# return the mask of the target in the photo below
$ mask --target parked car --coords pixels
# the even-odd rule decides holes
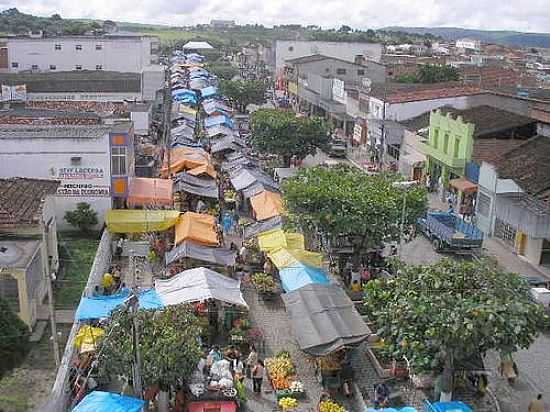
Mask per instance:
[[[529,285],[530,287],[535,288],[543,288],[550,289],[550,280],[547,279],[539,276],[525,275],[520,275]]]
[[[334,140],[330,143],[328,154],[331,157],[345,158],[346,156],[347,150],[346,145],[344,141]]]
[[[550,290],[546,288],[542,287],[536,287],[530,289],[530,293],[533,300],[537,303],[542,305],[546,308],[544,309],[550,310]]]

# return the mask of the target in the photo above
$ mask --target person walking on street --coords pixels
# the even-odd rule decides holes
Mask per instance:
[[[542,394],[538,394],[535,400],[531,401],[528,408],[528,412],[544,412],[545,409],[544,402],[542,399]]]
[[[257,393],[261,393],[261,389],[263,380],[263,378],[265,371],[264,365],[262,360],[258,360],[252,371],[253,387],[253,391]]]
[[[246,376],[251,379],[251,371],[258,361],[258,353],[255,347],[255,345],[251,345],[251,350],[245,362],[246,366]]]

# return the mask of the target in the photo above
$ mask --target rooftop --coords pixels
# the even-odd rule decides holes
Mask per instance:
[[[36,252],[40,246],[40,241],[36,240],[0,240],[0,267],[19,269],[24,269],[28,266]]]
[[[493,133],[536,123],[536,120],[528,117],[517,115],[513,113],[495,108],[487,105],[483,105],[464,110],[460,110],[449,107],[445,108],[442,112],[456,119],[459,115],[466,123],[473,123],[475,126],[474,137],[481,137]]]
[[[109,125],[55,125],[0,125],[0,139],[31,138],[91,138],[101,138],[111,131],[118,132],[127,132],[131,127],[131,123],[126,122],[121,124]]]
[[[334,57],[317,54],[312,55],[304,56],[296,58],[290,59],[285,60],[285,63],[293,64],[297,65],[326,60],[332,60],[361,67],[365,66],[351,61]],[[365,59],[365,63],[370,64],[381,64],[370,60]]]
[[[60,183],[56,180],[21,178],[17,178],[0,179],[0,228],[5,227],[12,227],[22,225],[37,225],[40,221],[40,216],[42,209],[42,201],[49,195],[55,194]]]
[[[502,156],[497,169],[500,178],[507,179],[512,179],[529,195],[540,201],[550,206],[550,137],[542,136],[537,136],[530,139]]]
[[[46,73],[0,73],[0,83],[6,85],[16,85],[25,84],[28,93],[51,93],[74,92],[86,92],[137,93],[141,92],[141,75],[138,73],[128,73],[105,71],[84,70],[82,71],[58,72]]]
[[[450,82],[430,84],[411,84],[388,82],[386,83],[374,83],[367,94],[375,98],[391,103],[403,103],[416,101],[440,99],[481,94],[482,92],[480,88],[472,86],[465,86],[460,82]]]
[[[484,161],[491,164],[496,164],[502,157],[506,153],[525,143],[525,140],[513,139],[504,139],[490,138],[488,139],[476,139],[474,145],[472,155],[472,160],[477,163]]]

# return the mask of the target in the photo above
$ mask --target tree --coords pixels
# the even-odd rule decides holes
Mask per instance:
[[[66,212],[64,218],[69,224],[79,229],[84,232],[89,232],[91,228],[98,224],[97,212],[92,209],[90,204],[85,202],[79,202],[75,210]]]
[[[352,32],[352,28],[350,26],[346,25],[342,25],[339,29],[338,31],[340,32],[347,33]]]
[[[396,175],[383,175],[369,176],[354,168],[343,166],[336,168],[327,168],[319,167],[300,170],[297,176],[286,180],[283,186],[284,199],[293,219],[304,229],[315,232],[320,231],[330,239],[335,240],[339,237],[347,237],[353,246],[355,259],[359,259],[361,253],[370,248],[382,246],[383,242],[399,240],[404,195],[406,199],[405,220],[406,225],[414,224],[417,218],[426,210],[426,192],[421,186],[415,186],[405,191],[394,187],[393,183],[401,179]]]
[[[27,353],[30,348],[29,339],[30,334],[27,326],[16,314],[12,309],[6,300],[0,298],[0,359],[3,359],[0,363],[0,377],[7,371],[17,365]]]
[[[317,148],[326,148],[329,140],[329,131],[323,119],[316,117],[297,117],[295,113],[291,112],[274,109],[262,109],[253,113],[251,117],[252,144],[254,148],[260,152],[265,153],[275,154],[282,157],[286,167],[290,166],[290,160],[292,155],[301,160],[308,155],[315,155]]]
[[[58,14],[57,13],[50,16],[51,21],[52,20],[57,21],[62,21],[62,17]]]
[[[460,76],[458,70],[450,66],[424,65],[420,67],[417,73],[417,77],[419,82],[424,83],[435,83],[451,81],[456,81],[460,79]]]
[[[240,112],[245,112],[246,108],[249,104],[263,104],[265,101],[266,86],[264,82],[252,80],[222,80],[220,83],[221,89],[221,93],[227,97],[233,102]]]
[[[445,392],[452,392],[452,380],[454,366],[476,354],[483,354],[490,349],[512,352],[520,348],[526,348],[534,341],[542,316],[542,309],[530,300],[528,286],[518,275],[504,272],[488,261],[469,262],[444,259],[436,264],[428,266],[401,266],[399,275],[390,279],[379,279],[368,283],[365,295],[365,303],[370,319],[377,326],[377,335],[383,339],[385,349],[396,359],[407,357],[415,370],[423,371],[443,367],[443,386]]]
[[[229,64],[213,64],[208,66],[208,70],[219,78],[223,80],[230,80],[234,77],[239,74],[239,70],[235,67]]]
[[[144,388],[157,385],[165,392],[181,378],[190,376],[200,360],[202,352],[199,342],[201,331],[199,320],[194,314],[191,306],[185,305],[167,306],[162,311],[139,310],[136,314],[139,333],[138,336],[141,360],[141,373]],[[114,313],[110,327],[100,345],[99,370],[102,377],[122,376],[131,381],[133,362],[132,315],[128,310],[122,309]]]

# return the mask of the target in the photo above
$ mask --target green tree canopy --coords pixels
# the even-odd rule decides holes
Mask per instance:
[[[264,82],[252,80],[221,80],[220,84],[221,88],[221,93],[227,97],[233,102],[235,106],[240,112],[244,112],[249,104],[263,104],[265,101],[266,86]]]
[[[71,225],[80,230],[84,232],[88,232],[91,228],[98,224],[97,212],[92,209],[90,204],[85,202],[79,202],[76,209],[72,211],[67,211],[64,216],[64,219]]]
[[[460,80],[460,74],[455,68],[448,66],[428,65],[424,65],[419,68],[417,72],[413,74],[406,74],[398,77],[396,81],[400,83],[424,83],[428,84]]]
[[[13,309],[14,306],[10,306],[7,301],[0,298],[0,358],[3,362],[0,362],[0,378],[6,372],[18,364],[27,353],[30,348],[29,339],[30,334],[27,326],[17,315]],[[19,305],[17,301],[14,302],[17,308]]]
[[[234,77],[239,74],[239,69],[229,64],[210,64],[207,68],[211,73],[215,75],[219,78],[223,80],[230,80]]]
[[[399,276],[389,279],[379,279],[368,283],[365,295],[365,304],[371,319],[377,326],[377,334],[384,340],[386,349],[396,360],[406,356],[416,370],[430,370],[437,365],[445,367],[447,391],[452,390],[451,378],[453,367],[457,362],[467,359],[475,354],[482,354],[491,349],[511,352],[521,348],[527,348],[534,340],[542,317],[541,308],[530,300],[527,283],[517,275],[503,272],[487,261],[469,262],[445,259],[436,264],[428,266],[402,266]]]
[[[178,378],[189,376],[197,365],[202,353],[199,341],[201,330],[198,319],[194,314],[191,307],[186,305],[168,306],[161,311],[139,310],[136,315],[138,324],[141,361],[141,371],[144,387],[158,385],[165,390],[176,383]],[[100,345],[99,369],[102,376],[113,376],[122,375],[131,381],[133,360],[132,327],[132,315],[126,310],[120,310],[114,313],[110,327]]]
[[[295,155],[298,159],[302,159],[309,155],[315,155],[317,148],[326,148],[329,141],[329,131],[325,122],[320,117],[298,117],[293,112],[274,109],[262,109],[253,113],[251,118],[252,144],[255,149],[263,153],[271,153],[282,157],[286,166],[289,166],[291,157]]]
[[[342,236],[347,236],[354,246],[356,256],[365,249],[379,246],[385,241],[394,241],[399,239],[403,197],[406,196],[406,206],[405,223],[412,224],[426,209],[426,192],[421,186],[415,186],[405,191],[399,188],[394,187],[393,183],[401,179],[394,174],[369,176],[354,168],[343,166],[336,168],[319,167],[300,170],[297,176],[285,181],[282,188],[287,207],[295,221],[305,229],[320,231],[332,239]]]

